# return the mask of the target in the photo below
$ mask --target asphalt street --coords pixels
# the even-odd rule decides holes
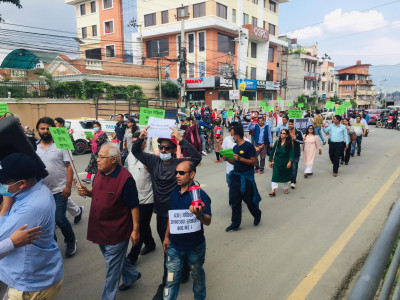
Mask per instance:
[[[244,204],[242,223],[240,231],[227,233],[223,230],[230,224],[231,211],[228,203],[228,190],[225,180],[225,163],[216,164],[214,153],[204,157],[196,177],[212,200],[213,223],[205,229],[207,248],[205,267],[207,279],[207,299],[238,299],[283,299],[330,299],[336,292],[342,281],[358,259],[367,252],[379,233],[391,206],[400,194],[399,179],[396,174],[388,189],[369,213],[365,215],[365,221],[347,240],[339,239],[353,221],[399,167],[398,158],[400,143],[400,132],[393,130],[377,129],[372,125],[369,137],[363,139],[361,156],[351,158],[349,166],[340,166],[338,178],[332,177],[332,166],[328,157],[328,144],[322,147],[323,155],[316,158],[313,177],[303,178],[304,164],[300,159],[297,187],[286,196],[281,189],[273,199],[268,196],[272,171],[267,168],[264,175],[256,174],[256,180],[262,199],[260,206],[263,213],[260,225],[254,228],[252,217]],[[85,207],[82,222],[73,226],[78,242],[78,250],[74,257],[64,259],[65,277],[58,299],[99,299],[103,288],[105,273],[105,263],[98,246],[86,240],[87,223],[90,206],[90,198],[81,198],[74,189],[72,197],[80,205]],[[140,257],[136,265],[142,276],[130,290],[118,293],[117,299],[152,299],[162,276],[162,247],[155,230],[155,217],[152,221],[153,235],[157,242],[156,251]],[[89,154],[74,157],[80,177],[84,179],[84,170],[89,160]],[[181,286],[179,299],[193,299],[192,280]],[[62,243],[61,232],[57,230],[58,240],[63,256],[65,247]],[[305,278],[310,280],[308,287],[299,286]],[[308,277],[313,268],[319,276]],[[327,256],[331,258],[329,263],[321,258]],[[335,250],[336,256],[331,255],[331,249]]]

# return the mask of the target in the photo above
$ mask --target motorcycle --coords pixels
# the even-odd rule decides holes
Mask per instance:
[[[385,123],[385,128],[392,129],[394,129],[394,116],[388,116],[388,118],[386,122]]]
[[[211,153],[214,149],[213,133],[211,132],[214,132],[210,129],[202,127],[201,134],[205,140],[206,142],[205,148],[206,148],[207,153]]]
[[[385,124],[387,120],[387,116],[383,116],[379,118],[378,118],[376,122],[376,126],[377,128],[381,128],[385,127]]]

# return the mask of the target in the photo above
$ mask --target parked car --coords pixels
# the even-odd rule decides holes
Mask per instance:
[[[382,110],[380,109],[368,109],[365,111],[367,111],[370,117],[369,122],[368,120],[368,124],[376,124],[376,122],[379,117]]]

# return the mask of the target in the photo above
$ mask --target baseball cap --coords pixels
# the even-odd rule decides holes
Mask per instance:
[[[11,179],[16,180],[30,179],[31,178],[36,177],[37,171],[37,164],[32,158],[27,155],[23,153],[14,153],[7,156],[1,160],[0,165],[0,183],[5,183]]]
[[[176,147],[177,147],[178,143],[176,139],[172,138],[173,139],[162,138],[158,138],[157,142],[160,144],[161,144],[161,142],[165,140],[166,141],[168,141],[174,145],[171,146]]]

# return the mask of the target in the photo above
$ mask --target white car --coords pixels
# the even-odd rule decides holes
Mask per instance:
[[[335,117],[335,112],[322,112],[321,115],[325,120],[325,118],[328,119],[333,119],[334,115]]]

